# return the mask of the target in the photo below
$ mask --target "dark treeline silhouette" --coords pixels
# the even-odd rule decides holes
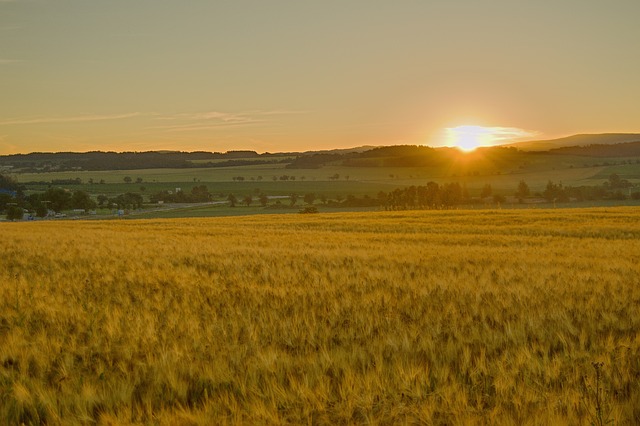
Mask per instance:
[[[230,151],[226,153],[199,152],[164,152],[160,151],[138,152],[110,152],[95,151],[83,153],[68,152],[52,153],[41,153],[19,154],[0,156],[0,165],[13,167],[24,172],[79,170],[97,171],[102,170],[127,170],[157,168],[190,168],[213,167],[226,167],[244,165],[272,163],[284,161],[289,161],[282,158],[284,154],[259,154],[254,151]]]
[[[375,198],[365,195],[360,198],[349,194],[344,200],[331,200],[326,204],[330,207],[372,207],[376,206],[383,207],[387,210],[439,209],[449,209],[461,204],[470,202],[470,198],[465,188],[457,182],[447,183],[441,185],[435,182],[428,182],[426,186],[411,186],[403,188],[398,188],[390,192],[380,191]]]
[[[614,200],[624,200],[628,198],[635,199],[640,199],[640,192],[632,191],[633,184],[627,180],[614,173],[609,176],[609,179],[599,186],[578,186],[580,187],[565,186],[561,183],[548,182],[545,189],[541,194],[548,202],[567,202],[572,200],[581,201]]]
[[[345,154],[329,153],[316,153],[312,154],[299,156],[287,165],[286,168],[309,169],[319,168],[329,163],[336,162],[340,162],[347,158],[354,156],[356,154],[349,153]]]
[[[411,186],[404,188],[399,188],[387,194],[383,192],[378,194],[378,198],[386,209],[393,210],[420,209],[449,209],[470,200],[466,191],[458,182],[442,184],[442,185],[435,182],[428,182],[426,186]]]
[[[435,148],[425,146],[409,145],[399,145],[374,148],[363,152],[355,152],[340,154],[313,154],[299,156],[286,167],[291,168],[318,168],[331,163],[345,166],[360,167],[428,167],[450,165],[455,164],[464,155],[467,163],[474,163],[478,165],[502,165],[511,164],[528,154],[513,147],[492,147],[480,148],[471,153],[462,154],[458,149],[445,147]]]
[[[155,151],[141,152],[108,152],[96,151],[83,153],[71,152],[19,154],[0,156],[0,166],[8,166],[23,172],[37,172],[79,170],[129,170],[155,168],[200,168],[223,167],[275,163],[288,163],[287,168],[294,169],[319,168],[329,164],[356,167],[428,167],[451,166],[457,173],[472,174],[484,170],[496,171],[519,164],[529,156],[546,155],[574,155],[592,157],[640,157],[640,141],[608,145],[604,144],[568,147],[536,152],[522,151],[514,147],[497,146],[480,148],[470,153],[461,153],[458,149],[445,147],[436,148],[414,145],[403,145],[379,147],[363,151],[290,153],[267,153],[259,154],[254,151],[204,152]]]
[[[200,185],[192,188],[191,192],[181,191],[163,191],[150,195],[150,202],[156,203],[160,201],[174,203],[194,203],[207,202],[212,199],[212,195],[209,191],[206,185]]]

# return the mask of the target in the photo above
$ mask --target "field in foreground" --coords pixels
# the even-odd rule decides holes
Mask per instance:
[[[583,424],[612,419],[618,424],[640,423],[640,210],[631,208],[585,210],[390,212],[166,220],[9,223],[0,225],[0,418],[11,424],[220,424],[228,423],[265,424]]]

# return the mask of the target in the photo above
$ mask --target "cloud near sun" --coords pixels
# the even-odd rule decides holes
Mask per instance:
[[[464,125],[445,129],[447,145],[457,147],[463,150],[468,151],[485,146],[491,146],[514,142],[533,137],[538,133],[512,127],[490,127],[471,125]]]

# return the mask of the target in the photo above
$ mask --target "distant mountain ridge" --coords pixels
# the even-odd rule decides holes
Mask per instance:
[[[520,142],[503,145],[516,148],[527,151],[547,151],[560,148],[585,146],[590,145],[608,145],[635,142],[640,142],[640,134],[632,133],[606,133],[602,134],[579,134],[561,138],[546,140],[530,141]]]

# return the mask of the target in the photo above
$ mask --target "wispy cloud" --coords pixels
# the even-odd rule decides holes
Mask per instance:
[[[499,141],[507,141],[518,140],[522,139],[531,138],[539,135],[539,132],[533,131],[512,127],[491,127],[487,128],[491,131],[494,140]]]
[[[171,115],[162,115],[157,117],[158,120],[177,121],[208,121],[231,122],[249,122],[253,120],[252,116],[240,113],[230,113],[214,111],[209,112],[193,113],[182,113]]]
[[[0,121],[0,126],[13,125],[47,124],[48,123],[65,123],[84,122],[97,121],[112,120],[125,119],[139,116],[142,114],[135,112],[137,113],[133,113],[110,115],[86,115],[66,117],[47,117],[25,118],[17,118]]]
[[[476,137],[481,136],[491,140],[493,142],[515,141],[518,140],[535,137],[540,133],[537,132],[514,127],[484,126],[467,125],[450,128],[445,128],[445,132],[460,135],[470,135]]]
[[[149,129],[164,130],[170,132],[180,132],[210,130],[230,127],[251,126],[272,121],[268,116],[299,114],[307,113],[307,111],[281,110],[253,110],[251,111],[233,113],[229,112],[214,111],[191,113],[181,113],[169,115],[156,115],[155,119],[159,121],[171,122],[173,124],[151,127]]]
[[[167,126],[154,127],[153,129],[162,130],[169,132],[187,132],[192,131],[213,130],[222,128],[243,127],[257,125],[261,123],[260,121],[254,121],[250,122],[234,123],[229,123],[205,125],[189,125]]]

